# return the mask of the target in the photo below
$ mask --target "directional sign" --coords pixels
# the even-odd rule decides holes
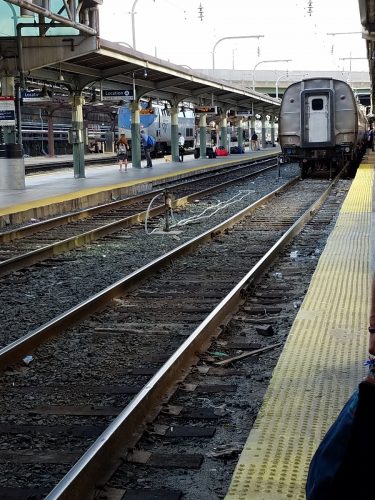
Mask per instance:
[[[15,107],[14,98],[10,96],[0,96],[0,126],[15,126]]]
[[[126,90],[122,89],[114,90],[108,90],[108,89],[102,91],[102,99],[105,100],[116,100],[114,101],[123,100],[133,100],[133,90],[131,89]]]
[[[201,114],[217,114],[217,106],[199,106],[194,108],[194,112],[196,115]]]

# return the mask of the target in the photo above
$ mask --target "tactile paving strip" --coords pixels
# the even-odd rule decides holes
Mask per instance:
[[[262,407],[237,464],[226,499],[250,500],[305,500],[305,483],[310,460],[325,433],[356,386],[366,373],[363,363],[367,356],[367,327],[370,292],[370,262],[373,165],[362,163],[344,203],[334,229],[321,256],[308,292],[293,325],[283,352],[275,369]]]

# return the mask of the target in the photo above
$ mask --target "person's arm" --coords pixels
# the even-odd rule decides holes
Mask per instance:
[[[372,277],[371,292],[370,306],[369,327],[369,353],[375,356],[375,272]],[[373,331],[374,333],[370,333]]]

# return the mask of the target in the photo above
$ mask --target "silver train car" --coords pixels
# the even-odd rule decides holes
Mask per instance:
[[[282,98],[279,121],[279,140],[283,154],[287,161],[299,162],[301,169],[301,177],[322,172],[329,172],[330,176],[345,167],[348,174],[352,174],[358,165],[366,146],[367,120],[349,85],[343,81],[330,78],[311,78],[294,83],[287,88]]]
[[[159,153],[164,154],[171,152],[171,116],[169,110],[163,106],[154,103],[149,107],[147,102],[141,102],[140,119],[140,124],[147,134],[152,136],[156,139],[155,154]],[[194,142],[195,119],[193,110],[183,107],[178,116],[178,131],[185,137],[185,149],[193,148]],[[128,106],[123,106],[119,108],[118,117],[118,125],[119,133],[125,133],[129,141],[131,148],[131,111]]]

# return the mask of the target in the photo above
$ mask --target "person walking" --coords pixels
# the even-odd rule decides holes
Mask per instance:
[[[150,151],[150,147],[148,144],[148,136],[143,129],[140,133],[141,137],[141,145],[143,148],[145,157],[147,162],[146,167],[147,168],[152,168],[152,163]]]
[[[126,138],[125,134],[121,134],[119,139],[116,144],[117,152],[117,157],[119,165],[119,171],[122,172],[122,167],[124,164],[124,171],[127,172],[128,155],[128,151],[129,147],[127,138]]]
[[[181,162],[185,161],[183,160],[184,156],[184,149],[185,139],[179,131],[178,135],[179,153],[179,161]]]

